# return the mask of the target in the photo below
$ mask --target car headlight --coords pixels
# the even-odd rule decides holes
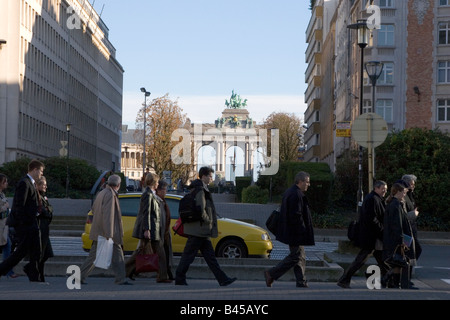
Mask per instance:
[[[269,235],[267,233],[263,233],[262,235],[261,233],[261,239],[264,241],[268,241],[269,239]]]

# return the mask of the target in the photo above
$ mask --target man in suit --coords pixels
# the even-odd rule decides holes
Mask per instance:
[[[304,172],[299,172],[295,178],[294,185],[287,190],[283,196],[280,212],[280,220],[278,229],[275,235],[277,240],[281,242],[289,245],[290,254],[283,259],[278,265],[264,272],[267,287],[271,287],[274,280],[276,280],[293,267],[297,287],[308,287],[305,275],[306,260],[306,256],[304,248],[305,245],[315,245],[311,214],[308,204],[308,200],[304,194],[307,190],[310,184],[310,177],[308,173]]]
[[[98,236],[102,236],[107,239],[111,238],[114,243],[111,263],[111,267],[115,275],[115,284],[129,284],[125,279],[125,266],[123,250],[123,231],[121,211],[117,193],[120,187],[121,179],[119,175],[111,175],[108,179],[106,187],[98,193],[92,207],[93,219],[89,237],[93,242],[89,255],[86,259],[81,267],[81,283],[85,283],[85,279],[94,268],[94,262],[96,258]]]
[[[40,255],[40,246],[39,229],[37,219],[40,209],[38,192],[36,188],[36,182],[41,178],[45,167],[43,163],[37,160],[32,160],[28,165],[28,172],[26,176],[19,181],[16,188],[10,216],[8,221],[8,225],[15,228],[17,244],[16,248],[10,256],[0,264],[0,275],[4,275],[21,261],[25,256],[29,255],[29,263],[24,266],[24,271],[27,275],[30,281],[35,282],[39,281],[38,263]]]

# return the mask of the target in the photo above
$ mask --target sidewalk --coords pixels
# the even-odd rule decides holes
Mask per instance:
[[[415,280],[415,284],[420,290],[382,289],[367,289],[365,277],[353,277],[352,282],[352,289],[343,289],[337,286],[335,282],[309,282],[309,288],[295,288],[295,282],[275,281],[271,288],[266,287],[264,280],[255,281],[239,279],[228,287],[220,287],[215,280],[187,278],[188,286],[175,286],[174,283],[166,284],[156,283],[155,278],[137,278],[132,285],[120,286],[114,284],[114,279],[109,277],[90,277],[86,278],[87,284],[81,285],[81,289],[68,289],[66,277],[47,277],[48,284],[30,283],[26,277],[20,277],[16,279],[7,279],[3,277],[0,280],[0,300],[7,300],[143,300],[171,300],[183,300],[193,305],[198,305],[200,301],[225,301],[233,306],[237,300],[240,305],[254,299],[253,304],[266,304],[271,301],[304,300],[423,300],[448,300],[450,292],[433,289],[419,280]]]

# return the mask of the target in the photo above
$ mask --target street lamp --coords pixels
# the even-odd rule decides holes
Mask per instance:
[[[143,175],[145,175],[146,161],[146,121],[147,101],[147,97],[150,96],[151,93],[147,91],[145,91],[147,90],[143,87],[139,89],[144,93],[144,117],[143,136]]]
[[[366,63],[365,64],[365,69],[371,81],[372,85],[372,112],[375,112],[375,88],[377,80],[380,76],[383,70],[384,65],[382,62],[376,61],[370,61]]]
[[[347,26],[348,29],[357,29],[357,37],[358,45],[361,50],[361,56],[360,79],[360,106],[359,115],[363,114],[363,87],[364,59],[364,49],[368,44],[368,30],[367,23],[365,19],[358,19],[356,24],[352,24]],[[360,145],[359,152],[359,188],[357,196],[358,206],[357,210],[359,213],[362,206],[364,195],[362,185],[362,179],[363,181],[362,172],[362,167],[363,149]]]
[[[370,78],[372,85],[372,112],[375,113],[375,88],[377,80],[380,76],[383,70],[384,64],[378,61],[370,61],[365,64],[365,68],[369,78]],[[372,190],[373,184],[373,178],[375,175],[375,153],[374,149],[370,143],[370,148],[368,145],[369,171],[369,191]]]
[[[67,149],[66,168],[66,198],[69,198],[68,194],[69,188],[69,149],[69,141],[71,127],[71,123],[67,123],[66,125],[67,139]]]

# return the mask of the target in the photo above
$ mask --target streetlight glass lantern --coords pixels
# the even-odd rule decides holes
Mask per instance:
[[[377,80],[380,76],[383,70],[384,65],[382,62],[378,61],[370,61],[365,64],[365,67],[367,74],[371,81],[372,85],[376,85],[376,82]]]
[[[71,123],[67,123],[66,126],[66,131],[69,132],[70,132],[71,128]]]
[[[351,29],[357,29],[358,44],[360,48],[364,48],[368,45],[369,41],[369,30],[365,19],[359,19],[358,18],[357,23],[346,26]]]

